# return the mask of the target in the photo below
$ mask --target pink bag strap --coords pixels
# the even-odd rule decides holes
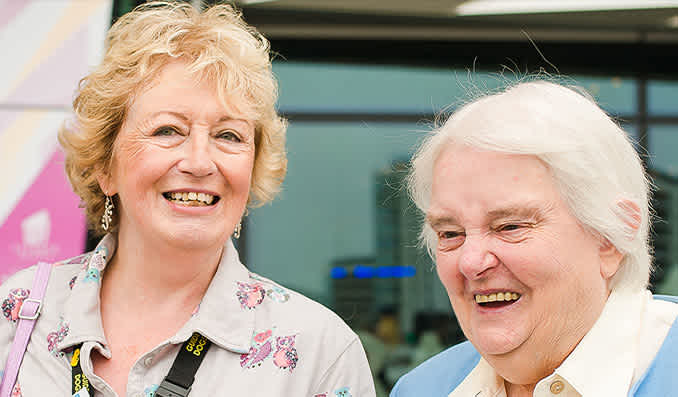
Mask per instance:
[[[28,298],[24,300],[18,315],[19,319],[16,332],[5,367],[0,386],[0,397],[9,397],[16,382],[20,366],[34,327],[36,320],[40,314],[43,302],[42,302],[49,278],[52,265],[41,261],[37,266],[37,268],[32,287]]]

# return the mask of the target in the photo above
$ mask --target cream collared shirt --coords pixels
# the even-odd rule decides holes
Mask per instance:
[[[142,352],[128,374],[127,397],[153,397],[158,386],[167,374],[181,345],[195,332],[199,332],[211,341],[212,345],[196,374],[190,397],[217,396],[373,397],[375,393],[370,370],[361,344],[356,334],[334,313],[309,299],[247,270],[239,261],[237,252],[230,240],[225,246],[220,264],[200,304],[191,317],[176,334],[149,351]],[[112,397],[117,396],[108,384],[93,371],[91,352],[96,349],[108,358],[111,354],[102,325],[100,310],[100,287],[107,263],[115,249],[115,236],[108,234],[95,251],[60,263],[52,269],[40,317],[37,321],[21,367],[12,397],[57,396],[71,396],[71,362],[74,346],[83,345],[80,355],[83,371],[93,387],[92,396],[97,397]],[[16,329],[18,312],[30,289],[35,271],[34,267],[19,272],[0,286],[0,360],[4,364]],[[138,318],[144,327],[154,327],[143,318]]]
[[[629,390],[650,365],[678,314],[678,305],[668,302],[653,299],[649,291],[638,293],[619,292],[613,291],[610,295],[601,315],[594,325],[564,362],[549,376],[538,382],[532,397],[615,397],[627,396]],[[480,361],[464,380],[448,397],[507,397],[503,380],[481,356]]]

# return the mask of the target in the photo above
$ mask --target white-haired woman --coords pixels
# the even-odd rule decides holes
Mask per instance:
[[[275,111],[276,85],[271,69],[268,43],[230,6],[218,5],[201,12],[182,2],[149,2],[117,20],[108,33],[106,54],[101,64],[82,80],[74,102],[75,122],[58,136],[66,154],[66,170],[75,191],[81,197],[92,228],[104,237],[94,251],[53,267],[42,309],[13,389],[15,395],[144,396],[273,396],[374,395],[370,371],[359,339],[338,317],[320,305],[251,272],[241,264],[230,236],[237,238],[245,208],[271,201],[286,174],[285,123]],[[0,325],[0,357],[6,358],[16,329],[15,311],[20,310],[35,273],[35,267],[15,275],[0,288],[5,318]]]
[[[413,199],[426,216],[421,236],[436,262],[438,275],[446,288],[456,316],[468,341],[432,358],[399,380],[391,396],[611,396],[647,396],[672,395],[676,389],[678,361],[678,306],[672,298],[656,299],[646,290],[650,272],[648,182],[641,161],[626,133],[588,97],[577,91],[545,80],[521,83],[494,94],[480,97],[459,109],[425,141],[413,159],[409,185]]]

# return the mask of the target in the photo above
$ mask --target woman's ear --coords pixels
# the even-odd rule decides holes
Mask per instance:
[[[606,238],[602,237],[599,249],[600,263],[600,271],[603,278],[609,280],[614,276],[619,269],[624,256],[617,248],[617,247]]]
[[[112,196],[116,193],[114,190],[111,176],[107,173],[103,172],[100,168],[96,172],[96,178],[102,192],[107,196]]]
[[[642,218],[640,208],[634,201],[627,199],[620,199],[615,204],[614,210],[624,223],[626,238],[632,240],[636,237],[642,222]],[[607,280],[611,279],[618,270],[625,255],[619,251],[615,245],[610,242],[607,238],[601,237],[600,247],[599,251],[601,267],[601,275]]]
[[[632,241],[636,236],[641,226],[642,220],[640,208],[634,201],[627,199],[621,199],[616,202],[615,212],[622,220],[626,226],[627,238]]]

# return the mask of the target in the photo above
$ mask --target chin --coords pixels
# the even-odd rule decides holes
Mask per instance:
[[[217,246],[224,246],[225,240],[223,236],[207,232],[203,229],[197,230],[186,229],[186,230],[177,231],[167,236],[167,241],[171,246],[183,248],[189,250],[208,249]]]
[[[484,355],[488,355],[499,356],[508,354],[514,351],[521,346],[524,340],[516,332],[510,332],[505,329],[500,329],[496,330],[484,330],[474,334],[473,338],[469,338],[472,343],[476,348],[480,352]]]

